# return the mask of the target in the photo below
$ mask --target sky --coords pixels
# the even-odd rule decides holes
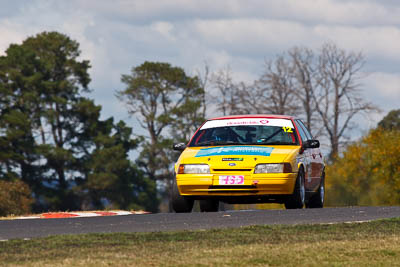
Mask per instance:
[[[132,126],[137,125],[134,118],[129,118],[126,108],[115,97],[116,90],[125,89],[121,79],[121,74],[129,74],[132,68],[146,61],[166,62],[184,68],[188,74],[193,75],[203,70],[206,61],[212,72],[230,66],[234,80],[250,82],[258,78],[262,73],[265,60],[269,60],[295,46],[304,46],[317,51],[325,42],[333,42],[339,47],[347,51],[362,52],[367,62],[362,70],[365,74],[361,86],[363,98],[381,108],[382,112],[372,114],[358,121],[359,133],[376,126],[377,122],[391,110],[400,108],[400,1],[394,0],[248,0],[105,0],[20,0],[16,1],[0,0],[0,55],[4,55],[7,48],[11,43],[20,44],[24,39],[44,31],[58,31],[77,41],[80,45],[82,59],[90,60],[92,67],[89,72],[92,80],[89,87],[94,91],[88,96],[103,107],[102,118],[113,116],[118,120],[122,119]]]

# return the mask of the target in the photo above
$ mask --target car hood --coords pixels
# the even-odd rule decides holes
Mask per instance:
[[[178,161],[179,164],[198,164],[205,163],[215,168],[215,167],[226,166],[228,162],[233,162],[236,164],[236,168],[253,168],[256,164],[263,163],[276,163],[292,161],[298,153],[300,146],[261,146],[259,145],[255,146],[250,145],[246,146],[223,146],[201,147],[189,147],[184,150]]]

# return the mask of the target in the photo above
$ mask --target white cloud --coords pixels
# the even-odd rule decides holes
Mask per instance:
[[[366,77],[362,82],[363,96],[366,100],[373,104],[380,109],[380,112],[373,112],[369,114],[366,118],[361,118],[357,122],[361,129],[368,129],[376,127],[376,125],[389,111],[400,108],[400,73],[395,73],[373,72],[366,76]]]
[[[400,52],[399,48],[400,40],[400,29],[392,26],[386,27],[344,27],[346,26],[333,27],[321,25],[314,28],[314,38],[320,38],[323,40],[332,40],[347,50],[360,51],[370,56],[379,57],[385,57],[388,59],[393,59],[394,57],[398,60],[400,60]]]
[[[318,0],[317,1],[309,0],[303,1],[289,0],[284,2],[286,7],[291,14],[298,14],[297,19],[305,19],[311,22],[339,25],[360,25],[393,24],[400,23],[400,18],[396,15],[400,10],[398,7],[388,7],[382,4],[382,2],[372,1],[358,1]]]
[[[296,45],[305,46],[318,47],[318,42],[323,43],[320,40],[313,38],[311,29],[297,22],[281,21],[265,19],[236,19],[204,20],[196,20],[189,24],[185,30],[189,33],[191,38],[197,41],[199,45],[215,51],[223,51],[232,58],[233,63],[241,58],[257,64],[260,69],[263,62],[266,57],[270,58]],[[253,68],[248,70],[251,72],[258,71]],[[234,64],[231,64],[234,70]]]
[[[80,5],[83,9],[91,10],[104,16],[112,16],[117,19],[134,22],[140,22],[152,20],[166,20],[173,21],[197,19],[219,19],[242,18],[266,18],[280,20],[293,20],[303,22],[308,24],[319,23],[339,25],[371,25],[400,24],[400,19],[399,15],[400,11],[399,5],[394,2],[390,5],[385,2],[389,1],[367,0],[289,0],[248,0],[244,2],[240,0],[215,1],[211,0],[171,0],[167,1],[149,0],[145,0],[127,1],[123,0],[105,1],[89,0],[83,1],[76,0],[71,2],[71,5]]]
[[[171,41],[175,41],[176,39],[173,35],[172,30],[173,32],[174,27],[173,24],[172,24],[168,22],[161,21],[153,23],[152,22],[151,27],[152,29]]]
[[[26,36],[22,31],[22,30],[17,27],[12,27],[14,26],[9,20],[5,19],[6,20],[0,20],[0,31],[2,36],[0,39],[0,56],[5,54],[6,49],[8,48],[10,44],[15,43],[21,43],[26,37]]]
[[[385,99],[391,99],[392,104],[397,104],[400,108],[400,73],[388,73],[376,72],[370,74],[366,79],[366,83],[371,87],[370,91],[378,97]]]
[[[235,80],[250,81],[256,79],[262,70],[264,58],[270,58],[294,46],[306,46],[316,50],[322,43],[330,40],[336,42],[340,48],[355,51],[362,51],[367,57],[367,70],[373,73],[365,80],[365,95],[375,103],[390,108],[398,106],[399,101],[399,82],[398,67],[400,63],[400,2],[394,1],[362,0],[249,0],[245,2],[241,0],[214,1],[210,0],[171,0],[167,1],[151,0],[136,0],[132,1],[120,0],[109,1],[87,0],[58,1],[54,0],[43,1],[39,0],[31,1],[24,0],[17,4],[4,3],[6,12],[0,11],[0,55],[12,43],[19,43],[26,38],[42,31],[61,31],[80,43],[83,59],[89,59],[93,67],[90,71],[92,82],[90,87],[94,89],[93,97],[103,106],[105,117],[114,116],[126,119],[126,114],[114,96],[115,90],[125,87],[120,81],[121,74],[127,74],[133,66],[140,65],[144,60],[169,62],[173,65],[183,67],[190,73],[194,73],[196,69],[202,69],[206,60],[213,71],[230,65]]]

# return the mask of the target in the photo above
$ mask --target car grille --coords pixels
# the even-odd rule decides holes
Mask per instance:
[[[211,191],[208,191],[209,194],[216,193],[258,193],[259,191],[256,185],[236,185],[232,186],[226,185],[213,185],[215,186],[210,186],[209,189]]]
[[[252,170],[250,169],[213,169],[213,171],[220,172],[249,172]]]
[[[239,194],[248,193],[255,194],[259,192],[258,190],[211,190],[213,191],[208,191],[209,194],[226,193],[234,193]]]
[[[214,186],[210,186],[209,189],[253,189],[257,188],[256,185],[231,185],[233,186],[227,185],[212,185]]]

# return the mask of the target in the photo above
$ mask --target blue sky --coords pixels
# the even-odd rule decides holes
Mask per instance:
[[[379,114],[372,114],[366,119],[360,120],[359,129],[364,130],[374,126],[390,110],[400,108],[400,1],[344,0],[220,0],[170,0],[166,1],[158,0],[71,0],[67,1],[45,0],[24,0],[14,1],[0,0],[0,54],[4,55],[5,49],[12,43],[20,43],[29,36],[45,31],[60,31],[80,43],[82,52],[81,58],[90,60],[92,67],[90,71],[92,81],[89,87],[94,91],[88,96],[103,107],[103,118],[113,116],[117,119],[124,119],[132,126],[136,124],[133,118],[129,119],[125,108],[114,96],[116,91],[125,88],[120,79],[122,74],[129,74],[132,67],[142,64],[145,60],[167,62],[184,68],[191,75],[204,68],[204,61],[208,63],[213,72],[230,65],[235,81],[251,81],[259,77],[263,69],[264,61],[295,46],[305,46],[316,50],[325,42],[331,41],[336,43],[339,47],[350,51],[361,52],[365,55],[366,64],[363,70],[366,75],[362,82],[362,95],[384,111]]]

